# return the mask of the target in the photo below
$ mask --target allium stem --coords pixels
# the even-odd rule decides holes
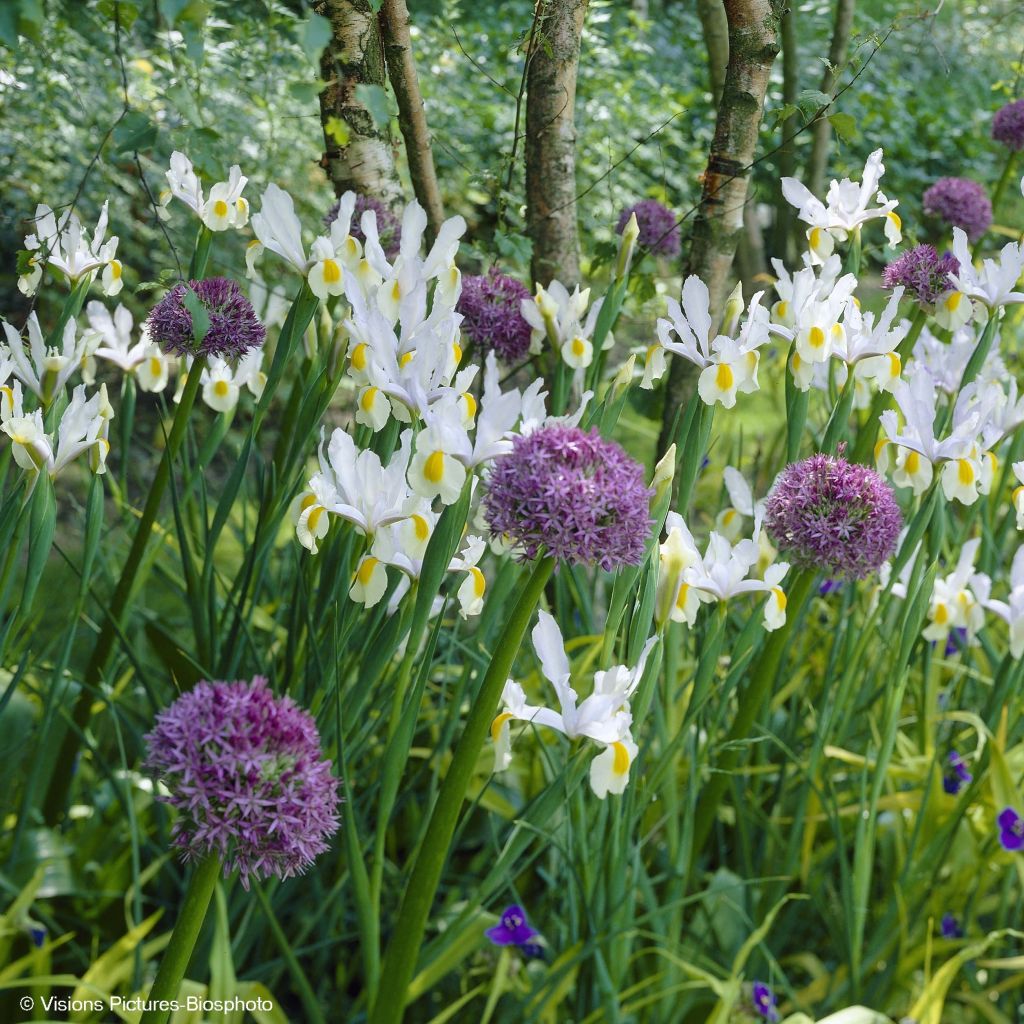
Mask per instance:
[[[991,198],[991,204],[994,217],[998,215],[998,207],[1012,174],[1013,168],[1017,154],[1014,150],[1009,150],[1002,173],[996,185]],[[982,235],[975,244],[972,250],[972,259],[979,254],[985,235]]]
[[[788,617],[785,625],[769,635],[750,671],[750,682],[739,698],[739,707],[728,736],[720,745],[722,752],[708,783],[704,788],[696,808],[693,843],[693,860],[697,858],[710,835],[721,801],[730,782],[731,774],[739,759],[741,745],[748,737],[776,677],[786,645],[792,630],[800,621],[803,609],[812,591],[817,575],[815,571],[805,570],[798,575],[788,593]]]
[[[466,791],[475,771],[479,755],[497,711],[503,688],[535,608],[554,567],[551,557],[542,557],[535,565],[494,647],[493,655],[438,795],[423,842],[416,857],[383,964],[379,992],[369,1017],[370,1024],[397,1024],[402,1020],[408,986],[414,972],[432,904],[448,853]]]
[[[197,863],[192,873],[179,915],[146,1002],[152,1004],[174,1000],[177,996],[206,914],[221,868],[221,862],[216,856],[212,856]],[[149,1008],[143,1014],[138,1024],[166,1024],[170,1016],[170,1009]]]
[[[129,602],[158,512],[163,495],[169,481],[172,466],[185,435],[194,402],[199,391],[205,360],[199,356],[192,365],[166,442],[166,446],[153,481],[125,563],[107,609],[107,613],[85,675],[85,681],[73,710],[73,724],[66,732],[59,751],[44,803],[44,820],[53,825],[62,811],[72,776],[73,763],[79,747],[80,736],[89,723],[93,701],[93,688],[101,681],[112,652],[115,638],[121,627],[123,614]]]

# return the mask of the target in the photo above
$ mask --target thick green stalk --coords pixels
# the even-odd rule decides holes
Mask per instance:
[[[167,1024],[171,1011],[170,1002],[176,999],[197,939],[205,919],[207,911],[221,868],[220,858],[213,856],[199,862],[193,871],[180,913],[147,999],[151,1007],[142,1014],[139,1024]],[[167,1009],[155,1008],[152,1003],[167,1003]]]
[[[494,648],[494,653],[437,798],[426,833],[414,864],[382,968],[380,989],[369,1018],[370,1024],[397,1024],[402,1019],[408,986],[414,972],[432,904],[448,853],[463,801],[499,703],[501,693],[533,613],[554,567],[551,558],[542,558],[536,565]]]
[[[88,726],[93,700],[93,689],[101,680],[108,664],[122,619],[129,602],[171,472],[173,463],[185,435],[205,364],[204,357],[198,357],[191,367],[161,460],[152,484],[125,563],[108,607],[106,616],[85,674],[85,682],[73,711],[74,726],[66,731],[57,759],[44,804],[45,821],[53,825],[62,811],[72,775],[73,762],[79,746],[80,733]]]

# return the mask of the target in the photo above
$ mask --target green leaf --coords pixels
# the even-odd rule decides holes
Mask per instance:
[[[307,57],[313,64],[318,64],[322,51],[329,42],[332,34],[330,21],[325,17],[315,13],[299,27],[299,42]]]
[[[310,82],[306,81],[294,81],[288,84],[288,92],[294,99],[306,106],[312,105],[328,83],[318,78]]]
[[[178,18],[190,5],[190,0],[159,0],[158,8],[161,14],[170,26],[174,26]]]
[[[494,236],[494,243],[499,254],[511,261],[521,264],[529,263],[532,249],[532,242],[524,235],[515,235],[497,231]]]
[[[339,117],[331,115],[324,126],[324,131],[339,147],[343,147],[347,145],[350,137],[350,133],[347,123]]]
[[[849,141],[853,138],[856,128],[856,123],[855,119],[852,115],[845,113],[836,113],[828,116],[828,120],[838,136],[844,141]]]
[[[157,129],[148,116],[138,111],[129,111],[113,131],[114,150],[119,153],[134,152],[150,149],[156,141],[157,135]]]
[[[194,290],[186,285],[183,303],[191,314],[193,329],[193,337],[196,348],[198,349],[210,328],[210,321],[208,312],[199,299]]]
[[[29,250],[18,250],[16,256],[16,273],[20,276],[30,273],[33,268],[31,261],[35,253]]]
[[[355,90],[357,99],[368,111],[377,127],[382,128],[386,126],[391,116],[390,102],[387,93],[384,88],[378,85],[359,84]]]

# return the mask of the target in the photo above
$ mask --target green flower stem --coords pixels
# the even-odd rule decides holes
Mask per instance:
[[[839,400],[834,408],[827,424],[821,451],[827,454],[835,454],[841,435],[845,432],[848,425],[856,389],[854,366],[849,366],[848,371],[848,376],[840,396]]]
[[[723,752],[716,766],[716,770],[702,792],[695,813],[693,848],[693,860],[699,855],[711,832],[722,799],[729,784],[732,772],[739,760],[741,743],[748,737],[775,680],[790,633],[800,619],[804,607],[812,591],[817,574],[810,570],[802,570],[796,578],[788,596],[789,611],[786,624],[769,636],[750,672],[750,683],[739,699],[739,707],[728,736],[721,745]]]
[[[428,918],[464,798],[499,703],[501,693],[536,606],[554,567],[553,559],[546,557],[538,561],[497,642],[480,690],[473,705],[437,798],[427,830],[413,867],[382,968],[380,989],[369,1018],[370,1024],[397,1024],[402,1020],[408,986],[415,970]]]
[[[998,208],[1003,195],[1012,175],[1016,155],[1015,151],[1009,150],[1002,173],[991,196],[991,208],[994,216],[998,216]],[[988,232],[987,231],[975,244],[972,251],[972,258],[977,258]]]
[[[222,867],[219,857],[211,856],[195,865],[169,944],[165,951],[156,977],[147,997],[149,1004],[175,1000],[205,918],[209,904]],[[150,1008],[143,1013],[139,1024],[166,1024],[170,1016],[170,1006],[166,1009]]]
[[[199,390],[206,358],[199,356],[192,365],[166,443],[165,449],[152,484],[124,566],[108,607],[106,616],[85,674],[85,685],[80,692],[72,714],[74,726],[66,732],[59,751],[44,803],[44,818],[52,826],[62,812],[71,778],[74,759],[78,751],[80,735],[88,725],[93,701],[93,689],[101,680],[110,659],[115,639],[135,585],[138,581],[141,566],[163,495],[169,482],[172,465],[186,433],[192,408]]]
[[[190,262],[189,271],[189,280],[198,280],[204,277],[209,257],[213,235],[212,231],[202,224],[199,229],[196,242]]]

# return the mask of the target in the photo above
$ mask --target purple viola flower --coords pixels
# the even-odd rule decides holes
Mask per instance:
[[[942,917],[940,924],[940,933],[944,938],[951,939],[956,939],[963,938],[964,932],[959,923],[957,918],[950,912],[945,912]]]
[[[173,355],[236,358],[263,344],[266,332],[251,304],[235,281],[221,277],[176,284],[151,311],[147,320],[150,337],[166,352]],[[186,304],[186,287],[190,289],[206,312],[209,323],[205,335],[196,340],[192,314]]]
[[[991,203],[982,186],[973,180],[953,177],[942,177],[923,193],[923,212],[938,217],[951,226],[962,228],[972,242],[984,235],[993,221]]]
[[[967,768],[963,760],[957,751],[951,750],[948,756],[949,767],[943,777],[943,787],[945,792],[950,795],[957,795],[963,786],[973,782],[973,776]]]
[[[147,736],[147,768],[155,772],[170,792],[162,799],[178,811],[172,839],[186,862],[218,855],[224,862],[225,874],[236,868],[247,890],[251,878],[286,877],[303,872],[328,846],[326,841],[337,829],[338,780],[331,773],[331,762],[322,757],[318,732],[312,716],[287,697],[275,698],[262,676],[247,682],[200,682],[157,716],[154,728]]]
[[[654,255],[672,257],[678,256],[681,250],[680,232],[674,212],[655,200],[646,198],[621,212],[615,232],[621,236],[632,213],[636,215],[639,233],[638,243]]]
[[[999,815],[997,820],[1000,830],[999,840],[1004,849],[1011,851],[1016,851],[1024,848],[1024,819],[1011,807],[1007,807]]]
[[[882,274],[883,286],[890,289],[902,285],[908,295],[916,299],[922,306],[933,307],[940,297],[951,290],[953,286],[949,279],[949,274],[959,272],[959,261],[950,253],[939,255],[933,246],[925,244],[915,247],[887,265]]]
[[[521,361],[529,351],[532,329],[521,313],[521,300],[530,298],[530,292],[523,283],[512,277],[502,274],[493,266],[488,274],[463,277],[462,290],[456,309],[463,315],[462,330],[483,352],[494,351],[502,363],[511,364]]]
[[[609,571],[623,565],[641,564],[650,527],[649,500],[653,492],[644,481],[643,468],[617,444],[602,438],[596,428],[587,433],[576,427],[552,424],[514,438],[512,451],[495,459],[483,504],[485,520],[494,536],[505,537],[522,548],[527,559],[534,559],[542,550],[558,562],[572,564],[596,564]]]
[[[754,981],[752,989],[752,996],[754,1008],[757,1014],[769,1022],[776,1022],[780,1020],[777,1008],[778,1000],[772,989],[764,982]]]
[[[903,520],[891,487],[872,468],[847,462],[844,458],[820,453],[788,466],[781,472],[765,502],[765,525],[770,537],[799,567],[821,569],[834,578],[860,579],[876,571],[894,551]]]
[[[1024,149],[1024,98],[1005,104],[993,117],[991,132],[993,140],[1000,142],[1012,151],[1016,152]]]
[[[365,235],[362,230],[361,224],[362,214],[371,209],[375,213],[379,242],[388,260],[392,260],[398,255],[401,239],[401,222],[397,216],[379,200],[373,197],[357,194],[352,215],[349,232],[352,237],[365,244]],[[330,207],[324,218],[325,226],[330,227],[339,214],[340,199]]]
[[[516,946],[523,955],[529,958],[543,958],[543,947],[535,941],[540,933],[528,924],[525,911],[520,905],[511,905],[502,912],[499,924],[484,931],[487,937],[494,945],[501,947]]]

